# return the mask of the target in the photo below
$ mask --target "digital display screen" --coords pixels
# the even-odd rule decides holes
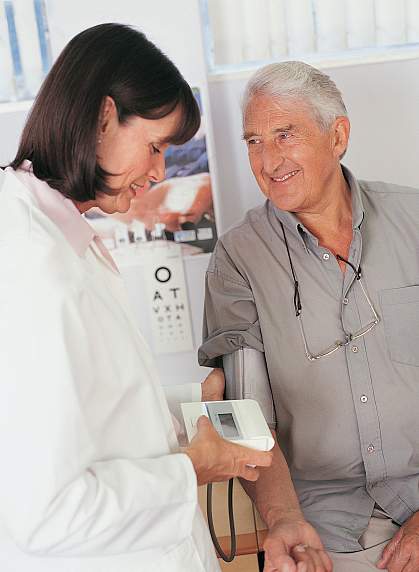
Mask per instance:
[[[232,438],[239,437],[239,433],[234,420],[232,413],[219,413],[218,416],[220,423],[222,427],[223,433],[226,438]]]

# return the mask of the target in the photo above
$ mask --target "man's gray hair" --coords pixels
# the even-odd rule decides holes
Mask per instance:
[[[321,129],[328,130],[335,119],[339,116],[347,116],[347,111],[340,92],[331,78],[319,70],[305,63],[297,61],[287,61],[267,65],[255,72],[248,82],[245,91],[242,103],[243,121],[248,106],[252,98],[258,95],[267,95],[278,99],[293,100],[302,100],[310,107]]]

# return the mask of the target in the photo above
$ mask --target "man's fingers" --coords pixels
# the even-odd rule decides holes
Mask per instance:
[[[265,552],[265,563],[264,572],[297,572],[297,566],[293,559],[289,556],[286,544],[281,537],[271,537],[269,534],[263,545],[263,548]]]
[[[281,554],[273,558],[267,557],[265,552],[265,561],[264,572],[297,572],[297,566],[291,557],[286,554]]]
[[[386,546],[383,551],[381,557],[375,566],[380,569],[386,569],[389,561],[392,557],[394,553],[396,548],[400,541],[402,536],[399,531],[393,538]]]
[[[386,568],[384,569],[390,572],[406,572],[406,566],[409,562],[409,560],[397,560],[393,558],[391,558]],[[414,568],[414,572],[417,572],[418,568]]]
[[[332,561],[330,557],[325,550],[319,550],[319,555],[322,560],[326,572],[332,572],[333,570],[333,565]]]
[[[320,552],[316,549],[309,547],[308,546],[307,552],[310,558],[312,565],[313,572],[326,572],[326,568],[323,563]]]
[[[417,572],[419,569],[419,562],[417,558],[413,559],[412,557],[406,565],[403,570],[403,572]]]
[[[404,546],[402,541],[401,543],[397,544],[391,557],[387,564],[387,568],[389,572],[405,572],[407,566],[410,562],[413,555],[412,552],[412,548],[410,545]]]
[[[306,568],[306,572],[329,572],[331,569],[328,562],[324,560],[323,556],[324,552],[308,546],[299,544],[292,548],[292,555],[294,559],[297,564],[304,563]],[[300,570],[297,566],[297,571],[300,572]]]
[[[380,558],[376,565],[378,569],[385,569],[387,566],[388,562],[394,553],[395,547],[394,539],[390,541],[384,549]]]

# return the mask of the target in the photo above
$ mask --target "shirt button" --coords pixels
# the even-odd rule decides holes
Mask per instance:
[[[362,395],[360,398],[360,400],[362,403],[366,403],[368,401],[368,397],[366,395]]]
[[[343,304],[346,305],[350,302],[349,301],[348,298],[344,298],[342,301]]]
[[[374,452],[375,448],[373,444],[369,444],[371,445],[368,445],[367,449],[368,453],[370,453]]]
[[[328,259],[329,261],[330,255],[328,253],[324,253],[323,256],[323,260],[327,261]]]
[[[358,346],[355,345],[351,347],[351,349],[353,353],[357,353],[359,349]]]

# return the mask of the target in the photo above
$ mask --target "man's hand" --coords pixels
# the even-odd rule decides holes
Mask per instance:
[[[265,563],[264,572],[332,572],[333,566],[315,529],[306,521],[300,513],[295,513],[280,518],[270,529],[263,547],[265,551]]]
[[[417,572],[419,569],[419,512],[416,512],[410,519],[409,518],[387,545],[383,551],[381,559],[377,562],[377,568],[388,570],[388,572]]]
[[[197,424],[198,432],[184,451],[191,459],[197,476],[198,485],[206,484],[210,482],[225,481],[237,476],[255,482],[259,476],[259,467],[269,467],[272,462],[272,453],[260,451],[241,446],[225,440],[220,437],[207,417],[201,415]]]
[[[225,379],[223,370],[220,368],[214,368],[201,385],[202,397],[202,401],[219,401],[223,400],[224,391],[225,385]]]

